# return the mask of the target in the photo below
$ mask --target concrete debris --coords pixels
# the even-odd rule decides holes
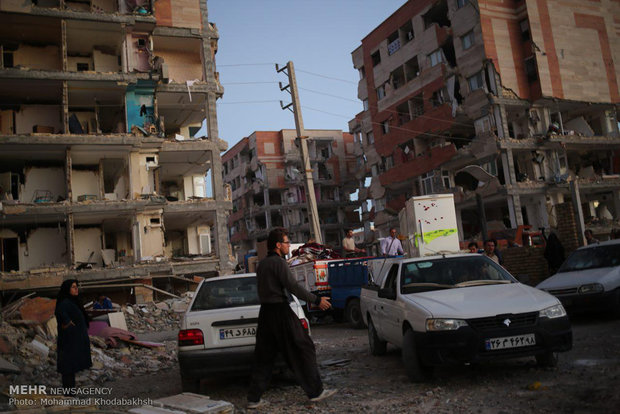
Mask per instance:
[[[44,384],[55,387],[61,385],[61,376],[56,371],[56,326],[50,304],[55,301],[42,298],[20,300],[18,308],[11,304],[3,309],[3,316],[0,320],[0,351],[5,359],[0,359],[0,370],[9,384]],[[90,336],[93,367],[77,374],[77,383],[84,387],[97,386],[116,378],[139,376],[163,370],[169,370],[177,365],[176,340],[167,340],[160,343],[140,341],[118,341],[117,348],[110,347],[110,342],[99,336]],[[140,334],[159,332],[173,332],[179,328],[180,314],[172,309],[186,309],[191,298],[186,297],[182,299],[171,299],[164,302],[124,306],[118,316],[125,320],[129,330],[128,334],[140,340]],[[28,303],[27,311],[20,311]],[[113,329],[103,322],[106,329]],[[92,321],[93,325],[103,321]]]
[[[211,400],[209,397],[192,393],[184,393],[175,395],[156,400],[152,403],[156,407],[177,410],[189,413],[215,413],[222,414],[234,412],[234,406],[230,403],[225,401]]]

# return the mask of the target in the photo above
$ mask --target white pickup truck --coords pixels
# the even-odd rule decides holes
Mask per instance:
[[[361,308],[368,330],[370,350],[373,355],[384,355],[388,342],[402,350],[403,365],[411,381],[423,381],[431,376],[434,366],[455,363],[466,363],[495,359],[534,356],[540,366],[556,366],[558,353],[572,349],[572,331],[565,311],[558,299],[540,290],[521,284],[503,268],[481,254],[458,254],[453,255],[415,258],[388,259],[372,283],[363,287],[361,295]]]

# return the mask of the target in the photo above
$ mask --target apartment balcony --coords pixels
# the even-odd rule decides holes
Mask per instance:
[[[300,150],[296,147],[293,148],[285,153],[284,159],[286,163],[301,163],[301,155]]]

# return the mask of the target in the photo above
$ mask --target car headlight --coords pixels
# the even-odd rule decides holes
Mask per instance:
[[[426,324],[426,331],[440,331],[455,330],[468,325],[465,320],[455,319],[427,319]]]
[[[604,287],[600,284],[598,283],[594,283],[592,284],[588,284],[580,286],[578,290],[579,294],[588,294],[599,293],[604,291]]]
[[[561,304],[558,304],[551,307],[544,309],[539,312],[539,317],[544,317],[552,319],[561,317],[566,316],[566,312],[564,308]]]

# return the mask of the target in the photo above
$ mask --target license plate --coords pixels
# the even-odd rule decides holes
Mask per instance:
[[[256,336],[256,327],[232,328],[224,328],[219,330],[220,336],[220,340],[232,339],[239,338],[248,337],[252,337]]]
[[[535,334],[526,334],[524,335],[520,335],[507,337],[493,338],[487,339],[485,342],[485,350],[496,350],[529,346],[536,345]]]

